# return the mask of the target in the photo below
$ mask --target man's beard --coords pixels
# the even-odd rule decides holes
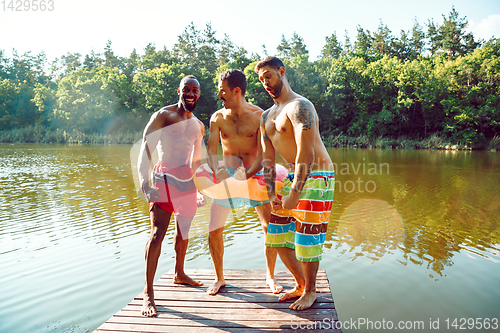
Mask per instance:
[[[181,104],[186,111],[193,112],[197,104],[197,102],[195,102],[192,104],[188,104],[184,98],[181,99]]]
[[[272,97],[274,99],[280,98],[283,86],[283,81],[281,78],[278,83],[274,86],[269,87],[272,89],[272,90],[274,94]]]

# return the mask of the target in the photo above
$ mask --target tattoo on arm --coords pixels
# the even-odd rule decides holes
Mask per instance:
[[[267,123],[268,114],[269,116],[270,109],[267,110],[262,113],[263,124],[265,125],[266,121]]]
[[[264,140],[266,141],[270,141],[269,137],[268,137],[266,132],[265,129],[265,125],[267,121],[267,119],[269,112],[270,108],[262,113],[261,130],[262,135]]]
[[[304,131],[315,127],[316,123],[314,109],[309,101],[300,100],[298,105],[296,111],[292,114],[290,118],[293,124],[302,124]]]
[[[307,167],[305,164],[301,164],[298,166],[298,170],[295,178],[296,180],[296,184],[298,184],[294,187],[292,187],[292,191],[299,193],[301,193],[304,187],[308,177],[310,175],[312,168],[313,163],[310,163]]]
[[[264,174],[268,195],[275,195],[275,188],[276,174],[276,170],[274,166],[272,167],[264,166]]]

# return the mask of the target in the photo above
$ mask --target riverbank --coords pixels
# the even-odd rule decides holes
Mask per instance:
[[[326,147],[337,148],[366,148],[389,149],[421,149],[444,150],[477,150],[500,151],[500,136],[496,136],[492,139],[481,143],[471,144],[460,142],[454,142],[449,138],[435,134],[423,139],[414,139],[406,137],[395,138],[383,137],[372,138],[365,135],[353,137],[341,134],[337,135],[322,136]],[[36,126],[4,131],[0,131],[0,142],[5,143],[48,143],[71,144],[133,144],[142,138],[142,132],[138,131],[135,132],[129,131],[121,133],[116,131],[111,133],[104,134],[96,133],[84,133],[78,130],[66,131],[61,129],[51,130]],[[208,138],[209,130],[205,130],[205,142]]]
[[[66,131],[61,129],[51,130],[36,126],[34,127],[29,127],[4,131],[0,131],[0,142],[5,143],[47,143],[70,144],[132,144],[138,141],[142,136],[142,132],[134,132],[128,131],[120,133],[116,131],[112,133],[103,134],[99,133],[84,133],[78,130]]]
[[[477,144],[470,144],[459,142],[454,142],[444,136],[434,134],[427,138],[423,139],[413,139],[405,137],[395,138],[382,137],[372,138],[367,136],[351,137],[341,134],[339,135],[331,135],[323,138],[325,146],[335,148],[366,148],[389,149],[420,149],[443,150],[477,150],[500,151],[500,137],[496,135],[493,139]]]

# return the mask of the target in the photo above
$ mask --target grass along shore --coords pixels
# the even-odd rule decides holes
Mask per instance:
[[[453,142],[444,136],[438,134],[434,134],[425,139],[413,139],[405,137],[395,138],[380,137],[374,138],[366,136],[352,137],[341,134],[337,135],[322,136],[326,147],[341,148],[366,148],[389,149],[427,149],[450,150],[479,150],[500,151],[500,136],[496,136],[489,141],[479,144],[474,145],[458,142]],[[84,133],[77,130],[67,131],[60,129],[52,130],[37,126],[24,128],[0,131],[0,143],[46,143],[69,144],[133,144],[142,138],[142,132],[138,132],[129,131],[121,133],[117,131],[105,134],[93,133]],[[205,140],[208,139],[208,128],[206,131]]]

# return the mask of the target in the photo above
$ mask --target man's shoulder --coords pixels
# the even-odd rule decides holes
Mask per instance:
[[[290,101],[288,105],[291,106],[292,109],[305,108],[310,108],[314,109],[314,106],[312,102],[306,98],[300,95],[297,95],[297,97]]]
[[[264,111],[263,109],[256,105],[248,103],[247,106],[248,111],[252,113],[257,114],[260,116]]]
[[[171,105],[165,106],[160,109],[153,114],[153,115],[157,117],[161,117],[165,118],[172,114],[176,113],[177,107],[176,103],[175,105]]]
[[[299,96],[290,102],[286,107],[286,115],[293,125],[297,124],[301,124],[305,126],[304,128],[308,129],[314,127],[317,120],[317,114],[314,106],[311,101],[299,95]]]
[[[212,123],[213,122],[217,122],[224,119],[224,115],[226,110],[225,108],[221,108],[213,113],[210,119]]]

